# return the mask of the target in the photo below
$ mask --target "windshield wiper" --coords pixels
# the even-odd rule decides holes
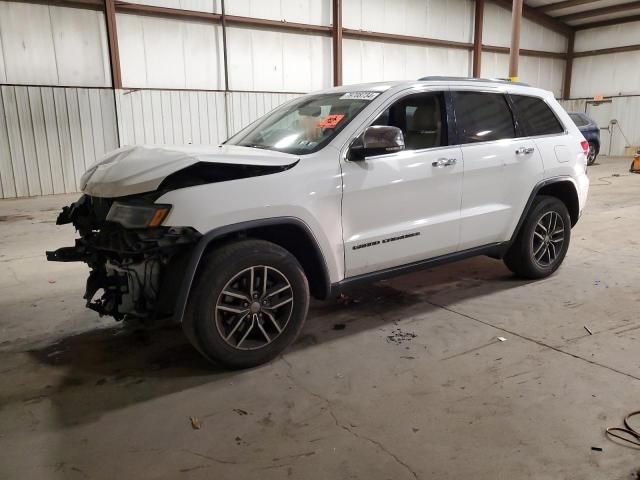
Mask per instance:
[[[273,149],[269,146],[261,144],[243,144],[240,146],[244,146],[246,147],[262,149],[270,150]]]

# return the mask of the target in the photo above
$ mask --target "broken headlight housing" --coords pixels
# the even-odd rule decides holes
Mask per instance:
[[[112,222],[117,223],[126,228],[137,229],[156,227],[160,226],[167,216],[171,208],[171,205],[161,204],[138,204],[118,202],[114,202],[111,207],[107,215],[106,220]]]

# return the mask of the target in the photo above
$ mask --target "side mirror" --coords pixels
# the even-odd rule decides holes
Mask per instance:
[[[369,126],[360,136],[355,139],[350,146],[348,158],[353,161],[361,161],[370,156],[392,153],[404,150],[405,146],[403,133],[399,128],[391,126]]]

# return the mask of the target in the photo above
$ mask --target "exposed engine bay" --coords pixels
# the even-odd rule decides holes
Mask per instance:
[[[73,224],[80,236],[73,247],[66,247],[47,253],[47,260],[65,262],[78,261],[85,262],[91,269],[87,282],[84,296],[88,307],[102,315],[110,315],[117,320],[132,319],[151,321],[171,315],[174,302],[188,256],[189,246],[197,242],[201,235],[193,229],[160,226],[145,228],[128,228],[109,219],[112,206],[123,198],[102,198],[83,195],[78,201],[63,209],[57,220],[58,225]],[[129,204],[139,202],[143,205],[150,203],[143,194],[125,198]]]

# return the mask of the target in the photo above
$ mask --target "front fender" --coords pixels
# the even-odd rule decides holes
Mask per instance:
[[[331,288],[331,281],[324,256],[312,231],[302,220],[294,217],[277,217],[243,222],[217,228],[202,236],[192,251],[184,271],[183,277],[176,300],[173,319],[174,323],[179,323],[183,322],[190,293],[202,258],[209,245],[216,240],[237,232],[242,232],[256,228],[283,225],[293,225],[303,230],[316,254],[321,260],[323,281],[327,295]]]

